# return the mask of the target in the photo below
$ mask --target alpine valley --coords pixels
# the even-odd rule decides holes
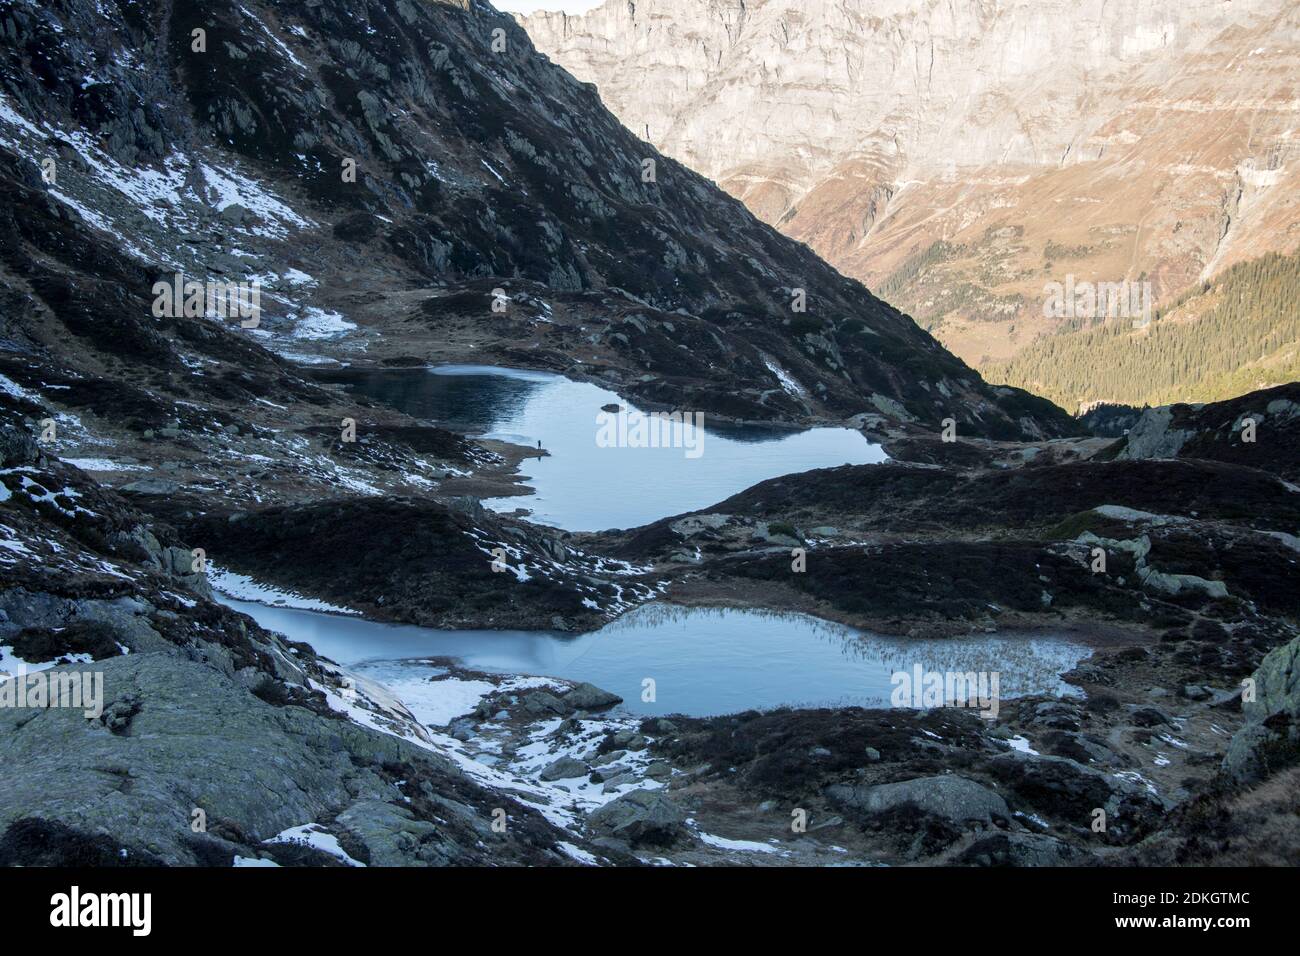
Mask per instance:
[[[988,379],[1024,387],[1073,410],[1101,402],[1141,404],[1218,400],[1300,378],[1296,286],[1300,270],[1300,140],[1296,78],[1300,73],[1300,8],[1289,0],[711,0],[610,0],[580,16],[540,11],[521,20],[540,49],[580,79],[594,83],[611,111],[655,146],[718,182],[753,212],[905,311]],[[1149,298],[1156,319],[1135,324],[1112,308],[1053,309],[1049,285],[1114,283]]]
[[[978,293],[996,297],[1053,242],[1161,275],[1188,268],[1215,293],[1240,279],[1232,265],[1294,243],[1295,171],[1281,72],[1294,76],[1296,50],[1267,34],[1295,18],[1264,3],[1184,4],[1073,4],[1081,71],[1127,82],[1030,84],[1052,11],[1027,21],[1019,3],[830,4],[697,3],[699,24],[661,4],[608,4],[584,20],[519,22],[480,0],[0,0],[0,671],[0,863],[12,866],[1258,865],[1300,863],[1300,384],[1265,372],[1212,401],[1066,413],[1073,392],[993,384],[962,359],[986,350],[921,308],[937,270],[1004,269]],[[833,89],[807,115],[769,92],[803,88],[791,67],[791,43],[875,98],[808,151],[774,136],[757,103],[790,115],[796,140],[842,112]],[[1180,178],[1168,172],[1186,137],[1207,136],[1198,83],[1228,74],[1242,125],[1247,91],[1261,102],[1250,146],[1219,136]],[[1200,199],[1197,216],[1087,192],[1080,183],[1145,165]],[[861,43],[808,48],[809,24],[835,10],[863,26]],[[934,673],[975,677],[979,707],[927,691]],[[678,71],[657,31],[637,33],[650,14],[668,31],[694,29]],[[1129,135],[1139,114],[1171,116],[1164,150]],[[588,76],[564,50],[595,49],[591,24],[618,25]],[[40,706],[3,695],[33,677],[51,694]],[[950,244],[903,280],[887,278],[937,242]],[[77,674],[103,698],[55,701]],[[958,225],[952,203],[972,190],[982,211]],[[1221,58],[1222,37],[1259,53]],[[1090,120],[1060,120],[1081,97]],[[1190,286],[1161,278],[1161,301]],[[990,119],[958,143],[970,116]]]

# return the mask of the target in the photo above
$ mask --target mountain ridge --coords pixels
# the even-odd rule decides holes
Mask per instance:
[[[1072,333],[1065,317],[1045,314],[1046,284],[1068,280],[1143,284],[1157,309],[1241,261],[1300,249],[1300,163],[1293,78],[1300,67],[1300,10],[1277,0],[1065,4],[1051,0],[836,2],[644,0],[634,5],[610,1],[584,15],[541,13],[519,18],[542,50],[583,80],[594,81],[614,113],[660,148],[714,179],[758,214],[896,304],[975,368],[1006,362],[1044,336]],[[1071,405],[1091,398],[1073,391],[1063,399]]]
[[[971,430],[1010,437],[1068,433],[1075,427],[1064,414],[988,386],[897,311],[754,218],[706,181],[640,143],[601,107],[593,91],[536,55],[521,28],[483,3],[369,4],[352,11],[326,2],[301,10],[217,1],[176,7],[158,2],[115,20],[74,1],[47,5],[34,14],[14,5],[1,88],[0,120],[13,188],[40,188],[132,263],[112,268],[115,283],[132,274],[120,322],[154,321],[135,304],[160,273],[270,279],[260,327],[244,336],[293,358],[304,345],[353,361],[364,356],[462,360],[485,349],[511,362],[607,380],[648,402],[698,406],[735,419],[835,419],[882,408],[936,427],[949,416]],[[141,64],[161,57],[170,69],[140,78]],[[43,160],[53,161],[56,183],[43,182]],[[725,365],[734,381],[720,386],[713,371]]]

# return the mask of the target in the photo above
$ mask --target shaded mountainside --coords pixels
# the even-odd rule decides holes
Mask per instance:
[[[120,9],[64,0],[37,7],[11,1],[3,11],[0,128],[6,189],[16,196],[3,243],[7,342],[65,356],[55,323],[68,327],[76,346],[115,350],[154,370],[176,362],[158,335],[146,298],[155,279],[172,272],[267,282],[262,326],[239,336],[291,355],[303,349],[422,359],[473,355],[604,379],[643,399],[748,418],[845,416],[879,408],[933,426],[950,415],[977,433],[1007,438],[1059,434],[1076,427],[1055,408],[992,389],[901,314],[753,217],[710,183],[639,141],[602,107],[594,91],[537,55],[520,27],[481,2],[317,3],[301,8],[254,2],[144,3]],[[91,300],[110,315],[98,332],[88,329]],[[496,287],[505,288],[506,311],[492,310]],[[806,312],[791,308],[798,289],[806,293]],[[56,179],[41,179],[49,159]]]

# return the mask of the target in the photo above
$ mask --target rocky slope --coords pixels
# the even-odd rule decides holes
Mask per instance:
[[[874,860],[979,865],[1181,864],[1294,865],[1300,860],[1295,813],[1297,600],[1300,563],[1294,443],[1285,441],[1287,391],[1274,390],[1216,406],[1176,410],[1181,448],[1117,459],[1114,444],[1075,441],[1013,450],[978,447],[941,465],[906,463],[818,470],[766,481],[709,508],[632,531],[598,536],[597,546],[657,569],[668,579],[667,598],[681,602],[794,609],[879,631],[918,636],[1029,628],[1046,633],[1068,632],[1094,645],[1094,655],[1065,677],[1085,694],[1076,700],[1033,698],[1012,702],[990,723],[952,709],[900,720],[900,711],[786,710],[680,722],[679,732],[651,749],[703,767],[681,793],[716,805],[749,800],[751,824],[802,808],[827,835]],[[1230,424],[1249,409],[1268,409],[1273,446],[1233,444]],[[1099,807],[1111,825],[1100,832],[1089,825]],[[807,554],[802,571],[791,562],[796,548]]]
[[[291,865],[339,865],[341,844],[290,838],[302,830],[341,836],[344,859],[390,865],[574,863],[558,843],[584,843],[511,795],[486,785],[461,769],[439,740],[392,696],[211,600],[205,576],[193,573],[191,550],[170,532],[76,469],[42,453],[33,438],[7,412],[0,421],[0,574],[0,669],[9,674],[102,674],[102,696],[96,708],[0,707],[0,755],[7,770],[0,785],[0,865],[230,865],[242,858]],[[493,829],[493,811],[500,807],[511,821],[504,832]]]
[[[258,3],[141,4],[124,11],[64,0],[53,4],[6,3],[0,53],[0,172],[11,200],[4,214],[5,339],[14,351],[99,372],[104,356],[144,363],[148,378],[178,377],[174,390],[276,399],[266,377],[279,367],[263,347],[288,358],[325,353],[357,362],[485,359],[602,379],[642,400],[740,418],[837,418],[880,407],[930,423],[951,416],[981,432],[1014,436],[1070,430],[1060,413],[993,390],[902,315],[753,217],[709,182],[646,146],[603,109],[594,92],[536,54],[523,30],[482,2],[315,4],[297,12]],[[151,316],[152,285],[178,272],[197,280],[259,281],[264,287],[259,325],[225,334]]]
[[[1112,443],[1086,440],[1009,448],[975,443],[966,464],[893,464],[820,470],[768,481],[703,511],[621,534],[570,536],[563,548],[637,557],[637,577],[672,601],[791,608],[913,635],[1045,627],[1092,643],[1095,654],[1065,677],[1083,696],[1008,700],[992,722],[960,710],[781,709],[712,718],[639,719],[608,709],[619,700],[591,686],[458,669],[393,690],[346,671],[210,600],[206,576],[194,573],[189,541],[229,524],[223,546],[241,549],[260,575],[318,594],[350,593],[367,612],[437,620],[420,579],[461,569],[441,590],[463,589],[465,606],[496,615],[506,605],[542,614],[564,589],[538,589],[512,575],[476,575],[465,555],[403,577],[398,569],[456,541],[439,523],[484,516],[400,499],[333,502],[339,522],[305,505],[232,520],[173,509],[191,524],[182,535],[42,450],[11,412],[1,431],[0,668],[25,662],[56,674],[101,672],[103,711],[3,709],[0,862],[8,864],[402,865],[827,864],[848,862],[1050,866],[1107,863],[1297,863],[1295,830],[1284,825],[1294,801],[1298,551],[1296,490],[1266,470],[1207,460],[1096,460]],[[548,554],[540,529],[520,528],[512,564],[533,548]],[[409,551],[379,558],[400,539],[383,531],[385,521],[414,532]],[[808,572],[792,574],[791,547],[807,549]],[[1243,705],[1239,682],[1249,676],[1259,691]],[[340,571],[330,554],[372,567]],[[378,589],[392,596],[392,609],[368,602]],[[321,534],[361,545],[334,550]],[[598,558],[596,572],[621,566],[617,559]]]
[[[1274,689],[1267,653],[1294,638],[1294,453],[1232,446],[1239,408],[1178,411],[1187,460],[1166,461],[1111,438],[1053,438],[1078,428],[1046,401],[986,384],[903,317],[759,222],[696,175],[660,156],[654,183],[639,180],[643,147],[600,108],[592,92],[536,57],[512,22],[477,3],[315,4],[294,12],[264,4],[0,3],[0,173],[7,191],[0,242],[0,670],[30,663],[55,676],[102,672],[104,711],[0,707],[0,863],[403,864],[1069,862],[1136,850],[1172,807],[1197,797],[1232,735],[1243,728],[1241,766],[1282,779],[1288,690],[1269,690],[1263,712],[1241,712],[1233,682],[1257,668]],[[1103,653],[1070,678],[1089,693],[1087,705],[1026,699],[989,727],[962,713],[795,711],[702,720],[636,720],[597,688],[542,678],[467,673],[453,665],[396,693],[261,628],[210,597],[229,570],[374,618],[450,626],[590,629],[647,598],[794,608],[905,633],[947,633],[1009,625],[1085,628]],[[484,511],[473,498],[509,494],[526,450],[413,419],[337,387],[339,365],[419,365],[431,360],[503,362],[599,380],[639,399],[744,419],[850,422],[886,445],[896,464],[786,476],[708,509],[616,535],[569,535]],[[153,315],[153,282],[174,272],[262,284],[258,326],[197,314]],[[1285,434],[1289,393],[1243,399],[1269,440]],[[1079,830],[1085,801],[1119,816],[1101,847]],[[811,277],[808,313],[790,313],[788,290]],[[790,575],[790,549],[804,544],[817,574]],[[812,809],[814,831],[792,831],[791,809]],[[935,437],[939,418],[959,422],[957,442]],[[1110,556],[1105,574],[1087,568],[1094,547]],[[359,160],[355,183],[337,175],[346,158]],[[1147,713],[1160,695],[1175,712]]]
[[[1230,400],[1202,405],[1182,404],[1145,409],[1123,438],[1106,453],[1122,459],[1195,458],[1235,463],[1269,471],[1293,482],[1300,480],[1300,471],[1295,452],[1297,439],[1300,435],[1300,382],[1248,394]]]
[[[1163,0],[1139,3],[943,0],[710,0],[610,0],[584,16],[541,12],[521,19],[539,48],[583,81],[594,82],[609,107],[645,140],[714,179],[759,215],[906,310],[972,365],[1007,359],[1045,332],[1070,331],[1067,317],[1043,314],[1046,282],[1148,281],[1157,307],[1235,264],[1273,251],[1294,252],[1300,233],[1293,79],[1300,59],[1300,13],[1285,0]],[[1070,401],[1113,397],[1071,392]]]

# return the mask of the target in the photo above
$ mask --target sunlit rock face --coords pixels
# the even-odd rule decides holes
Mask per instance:
[[[1240,260],[1293,247],[1299,227],[1294,77],[1300,64],[1300,11],[1282,0],[1149,0],[1123,4],[1045,0],[715,0],[611,0],[583,17],[541,12],[521,19],[537,46],[580,79],[595,82],[605,103],[637,134],[715,180],[755,212],[907,311],[968,362],[1007,358],[1057,321],[1042,314],[1043,276],[1150,281],[1157,302],[1163,302]]]

